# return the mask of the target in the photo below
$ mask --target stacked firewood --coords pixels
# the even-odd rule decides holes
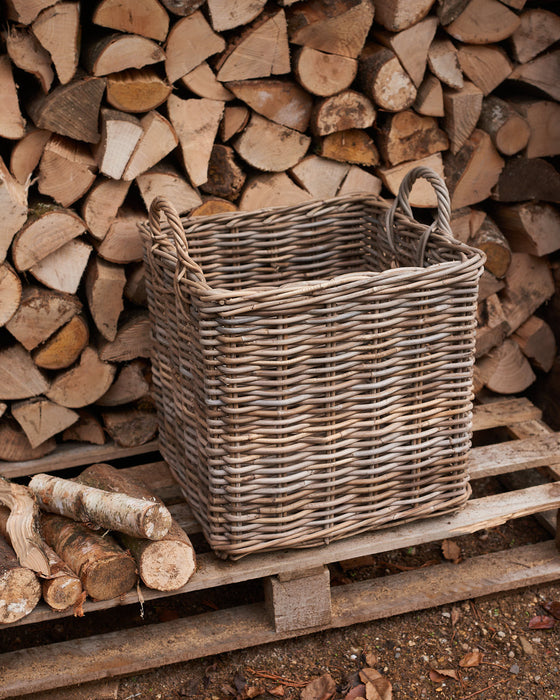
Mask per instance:
[[[535,372],[548,372],[556,354],[554,333],[537,311],[556,291],[548,257],[560,248],[560,177],[551,158],[560,152],[560,18],[548,9],[520,0],[101,0],[95,3],[4,0],[3,54],[0,58],[1,217],[0,226],[0,430],[0,459],[17,460],[42,456],[63,439],[103,443],[107,434],[120,445],[140,444],[155,436],[156,422],[150,397],[149,334],[138,227],[155,195],[167,195],[180,214],[195,215],[282,205],[362,191],[393,197],[405,173],[420,163],[443,175],[451,192],[455,235],[483,249],[489,259],[481,285],[475,387],[508,393],[523,391],[535,380]],[[426,183],[416,183],[410,196],[413,206],[434,208],[434,193]]]

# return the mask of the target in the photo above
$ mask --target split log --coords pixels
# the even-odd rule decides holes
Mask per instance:
[[[547,260],[522,253],[512,253],[512,259],[506,277],[506,286],[502,293],[502,302],[504,310],[512,331],[515,331],[534,314],[537,309],[554,294],[555,289],[554,280],[548,264]]]
[[[117,219],[118,211],[124,202],[130,186],[129,181],[107,179],[100,177],[90,189],[84,199],[82,207],[82,215],[89,232],[94,238],[101,240],[105,237],[112,223]]]
[[[235,105],[236,106],[226,106],[224,112],[222,120],[219,128],[222,141],[226,142],[239,132],[245,127],[249,120],[250,112],[247,107]]]
[[[0,102],[0,137],[8,139],[19,139],[24,136],[26,122],[22,115],[19,104],[15,81],[14,80],[10,58],[6,55],[0,57],[0,87],[2,95],[2,99]]]
[[[88,146],[54,134],[46,144],[39,166],[39,192],[52,198],[64,207],[68,207],[82,197],[89,189],[95,180],[97,165]]]
[[[438,128],[437,120],[431,117],[419,115],[410,109],[393,114],[386,115],[377,126],[378,137],[377,141],[380,152],[384,160],[391,165],[422,158],[447,149],[449,144],[446,134]]]
[[[241,25],[247,24],[256,18],[261,12],[266,4],[266,0],[240,0],[234,3],[229,2],[229,0],[207,0],[207,4],[213,28],[216,32],[220,32],[232,29]]]
[[[32,353],[33,360],[37,366],[44,369],[53,370],[65,369],[75,362],[89,342],[89,328],[85,319],[80,313],[72,318]]]
[[[201,6],[204,4],[205,0],[161,0],[162,4],[172,13],[181,16],[187,16],[191,14]]]
[[[27,438],[23,432],[15,422],[4,418],[0,425],[0,459],[10,462],[20,462],[34,459],[38,459],[54,451],[57,445],[55,439],[49,439],[36,448],[32,448]]]
[[[409,171],[415,167],[427,167],[433,170],[443,178],[443,165],[441,156],[438,152],[425,158],[400,164],[392,167],[381,167],[376,170],[378,174],[389,191],[396,196],[403,178]],[[429,183],[424,180],[417,180],[412,187],[409,197],[409,202],[411,206],[425,208],[438,206],[435,192]]]
[[[102,0],[95,9],[92,18],[92,22],[97,25],[127,33],[139,35],[162,42],[166,39],[169,27],[169,17],[167,13],[157,0]]]
[[[119,406],[137,401],[147,395],[150,391],[150,385],[146,378],[149,366],[146,361],[139,360],[135,360],[128,364],[123,366],[109,389],[96,403],[100,406],[106,406],[110,407]]]
[[[74,77],[77,69],[79,56],[80,12],[79,2],[59,2],[52,6],[42,11],[32,24],[32,32],[51,57],[60,83],[64,85],[70,82]]]
[[[357,58],[363,47],[374,17],[374,9],[372,0],[337,0],[327,3],[320,0],[311,0],[303,4],[297,5],[290,10],[288,24],[290,43],[305,46],[314,49],[351,58]]]
[[[225,39],[214,32],[201,11],[197,11],[175,23],[168,35],[167,40],[165,65],[168,82],[172,83],[189,73],[212,55],[223,52],[225,48]]]
[[[118,597],[128,592],[136,583],[136,568],[133,558],[122,550],[113,538],[107,535],[100,535],[84,525],[60,516],[44,514],[42,520],[42,529],[47,542],[57,554],[79,577],[84,590],[93,600],[104,600]]]
[[[30,25],[33,21],[42,10],[55,4],[58,0],[7,0],[5,4],[6,6],[6,14],[8,18],[25,25]]]
[[[298,185],[308,191],[314,198],[321,199],[328,199],[336,196],[341,185],[349,170],[350,166],[345,163],[340,163],[313,155],[309,155],[290,170],[290,173]]]
[[[337,132],[328,135],[322,138],[318,148],[318,154],[325,158],[328,158],[336,161],[359,165],[370,166],[376,166],[379,162],[379,154],[375,144],[366,131],[362,130],[353,129],[347,131]]]
[[[101,360],[96,351],[89,346],[83,350],[78,364],[57,375],[48,389],[43,392],[49,399],[62,406],[69,408],[80,408],[93,403],[105,393],[111,385],[116,371],[116,367]]]
[[[156,42],[141,36],[129,34],[114,34],[95,41],[87,47],[84,57],[84,64],[90,74],[96,77],[117,73],[129,69],[140,69],[146,66],[161,62],[166,59],[166,54]]]
[[[359,61],[359,78],[362,89],[369,98],[382,109],[392,112],[396,112],[406,109],[412,105],[417,95],[417,91],[413,83],[395,55],[391,50],[376,44],[368,44],[361,53]]]
[[[440,82],[434,75],[428,75],[418,89],[417,96],[413,105],[415,111],[422,115],[438,117],[444,116],[443,95],[442,87]]]
[[[180,79],[183,84],[193,93],[199,97],[222,101],[228,101],[233,99],[233,94],[222,83],[218,81],[213,71],[205,60],[201,64]]]
[[[78,421],[64,431],[62,435],[63,441],[72,441],[85,442],[98,445],[105,445],[105,434],[102,426],[97,417],[87,410],[83,409],[78,410],[79,417]]]
[[[239,209],[243,211],[253,211],[261,208],[285,206],[292,206],[312,199],[311,195],[292,181],[285,172],[269,174],[263,174],[250,178],[241,195],[239,202]]]
[[[162,79],[153,68],[148,67],[141,69],[130,69],[117,73],[107,75],[107,85],[106,98],[109,105],[118,110],[129,113],[146,113],[156,108],[165,102],[172,90],[171,85]]]
[[[519,112],[529,125],[530,134],[526,149],[523,155],[528,158],[535,158],[560,155],[560,106],[557,102],[541,100],[516,101],[511,104],[515,110]]]
[[[353,194],[372,194],[379,195],[381,191],[382,185],[382,180],[363,169],[353,164],[349,170],[340,188],[337,193],[338,196]]]
[[[479,304],[479,313],[478,326],[476,330],[475,357],[478,358],[487,354],[493,348],[501,344],[510,332],[510,327],[500,302],[495,293]]]
[[[173,520],[168,534],[157,542],[117,535],[120,542],[134,556],[141,579],[149,588],[165,591],[176,590],[186,584],[194,572],[196,567],[194,550],[187,535],[176,522]],[[95,464],[83,471],[76,480],[81,483],[108,491],[122,493],[134,497],[162,503],[148,488],[107,464]]]
[[[179,215],[189,212],[195,207],[201,205],[202,201],[198,193],[175,168],[162,163],[138,176],[136,181],[145,205],[148,212],[154,197],[163,196],[171,202]],[[209,170],[212,166],[212,155]]]
[[[510,264],[512,254],[510,246],[504,235],[492,220],[487,216],[484,221],[476,233],[470,238],[469,243],[484,252],[486,256],[485,268],[497,278],[502,279],[506,274]]]
[[[22,286],[20,278],[8,263],[4,263],[0,265],[0,327],[9,322],[18,308],[21,300],[22,292]]]
[[[526,202],[521,204],[507,205],[498,205],[493,210],[493,216],[508,240],[514,251],[542,257],[560,249],[560,212],[552,205],[541,202]]]
[[[446,85],[454,89],[462,89],[464,82],[462,71],[460,67],[457,49],[449,39],[445,38],[437,38],[432,43],[428,52],[428,62],[430,69],[436,78]]]
[[[231,200],[235,200],[238,196],[246,180],[246,176],[244,172],[236,162],[233,149],[225,145],[217,144],[213,146],[208,165],[208,172],[207,181],[200,186],[204,192]]]
[[[143,244],[139,233],[138,224],[146,219],[145,214],[141,210],[125,206],[119,212],[116,218],[111,224],[103,240],[96,245],[97,254],[109,262],[117,264],[125,264],[142,260],[143,254]]]
[[[380,30],[374,31],[374,38],[381,44],[391,49],[395,54],[415,85],[419,87],[423,80],[427,62],[428,51],[435,35],[438,23],[436,17],[429,17],[395,34]]]
[[[484,270],[479,281],[479,292],[478,297],[479,301],[485,300],[493,294],[496,294],[502,290],[505,286],[504,280],[499,280],[492,275],[488,270]]]
[[[118,320],[123,307],[123,292],[126,281],[126,276],[123,267],[105,261],[99,257],[95,257],[89,265],[85,281],[85,290],[89,309],[96,326],[102,336],[108,340],[114,340],[116,336]]]
[[[357,74],[358,64],[356,59],[316,50],[307,46],[303,46],[294,52],[293,61],[293,70],[301,86],[309,93],[322,97],[334,95],[351,86]]]
[[[312,98],[298,85],[292,82],[269,79],[258,79],[249,81],[235,81],[228,83],[228,89],[239,99],[246,103],[252,110],[274,122],[292,129],[303,132],[307,129],[311,114],[313,103]]]
[[[38,80],[44,93],[48,93],[54,79],[54,73],[51,62],[51,56],[29,29],[12,25],[4,35],[8,54],[14,65],[31,74]]]
[[[73,239],[64,245],[32,267],[30,271],[37,280],[50,289],[70,294],[76,293],[92,250],[91,246],[80,239]]]
[[[486,217],[486,213],[482,211],[469,207],[465,207],[453,211],[451,215],[451,227],[455,238],[465,243],[467,243],[470,238],[475,235]]]
[[[497,183],[505,163],[493,145],[489,136],[479,129],[475,129],[470,137],[459,151],[455,154],[448,151],[444,158],[444,166],[446,183],[451,195],[452,210],[471,205],[482,201],[489,197],[493,187]]]
[[[105,429],[114,442],[122,447],[134,447],[145,444],[153,440],[157,433],[158,427],[157,414],[152,410],[143,410],[139,408],[104,410],[101,415]]]
[[[127,270],[127,279],[124,290],[125,297],[135,305],[147,307],[146,282],[145,268],[142,262],[130,266]]]
[[[283,171],[293,166],[303,158],[310,144],[310,138],[297,131],[282,126],[253,113],[247,126],[241,134],[233,143],[236,152],[250,165],[260,170],[276,172]]]
[[[74,423],[78,420],[78,414],[69,409],[54,403],[45,398],[41,397],[13,403],[11,407],[12,416],[20,425],[27,437],[33,449],[49,438],[54,436]]]
[[[407,28],[417,23],[427,15],[433,4],[433,0],[374,0],[375,10],[375,18],[376,22],[391,31],[398,32]]]
[[[324,136],[332,133],[354,129],[367,129],[374,123],[376,115],[375,107],[367,97],[353,90],[347,90],[333,96],[325,98],[317,103],[313,111],[311,127],[314,134],[318,136]]]
[[[150,357],[151,347],[151,334],[149,317],[146,309],[139,309],[128,312],[123,319],[117,331],[114,341],[102,341],[99,345],[99,356],[102,361],[111,362],[126,362],[141,357]]]
[[[94,150],[100,173],[118,181],[122,176],[130,158],[137,145],[139,140],[143,133],[143,129],[139,120],[132,115],[104,108],[101,112],[101,138]]]
[[[96,143],[99,139],[98,122],[99,108],[106,84],[105,79],[88,77],[83,79],[77,79],[67,84],[56,87],[46,97],[36,94],[27,105],[27,111],[37,128],[44,129],[74,139],[91,143]]]
[[[467,5],[464,11],[452,22],[445,27],[446,31],[457,40],[469,44],[488,44],[500,42],[512,35],[521,23],[519,17],[502,3],[497,0],[471,0]]]
[[[215,197],[210,197],[205,199],[202,204],[191,211],[190,215],[191,217],[204,216],[209,216],[221,213],[229,213],[237,211],[238,207],[230,201]]]
[[[517,343],[511,339],[506,339],[500,346],[491,350],[489,354],[478,360],[478,365],[485,379],[485,386],[492,391],[502,394],[514,394],[524,392],[537,378],[532,370],[529,362],[522,353]]]
[[[32,492],[27,487],[11,482],[0,476],[0,504],[10,511],[5,521],[5,531],[14,550],[20,565],[38,574],[48,576],[50,572],[49,562],[44,550],[44,543],[40,534],[39,508]]]
[[[52,610],[64,610],[76,604],[80,599],[82,592],[82,588],[80,580],[47,544],[43,542],[42,549],[47,557],[50,571],[49,578],[41,580],[42,597]],[[10,512],[8,508],[0,505],[0,535],[10,543],[9,535],[7,531],[7,522]]]
[[[82,306],[78,298],[74,296],[33,286],[26,286],[23,291],[21,301],[18,309],[6,325],[11,334],[21,343],[26,350],[30,351],[46,340],[56,331],[73,317],[81,311]]]
[[[6,403],[2,402],[0,402],[0,417],[3,416],[6,411],[8,407]]]
[[[443,127],[449,137],[451,153],[455,154],[460,150],[475,129],[481,113],[483,98],[483,92],[472,83],[465,81],[462,88],[455,90],[444,89],[443,94],[445,115],[443,121]]]
[[[519,327],[514,334],[513,338],[518,344],[522,352],[530,361],[533,366],[544,372],[549,372],[552,368],[556,357],[557,349],[556,341],[551,327],[542,319],[536,316],[531,316],[528,320]]]
[[[492,197],[499,202],[520,202],[530,200],[536,200],[560,203],[560,175],[552,164],[542,158],[524,158],[518,156],[507,161],[496,185],[492,191]]]
[[[518,81],[525,85],[536,88],[555,100],[560,100],[560,49],[556,50],[538,57],[527,63],[517,66],[512,72],[509,77],[510,80]]]
[[[40,161],[45,146],[51,135],[49,131],[33,128],[26,130],[26,134],[20,140],[15,143],[10,156],[10,170],[16,180],[22,185],[27,184]]]
[[[213,145],[224,110],[224,102],[204,98],[184,100],[173,95],[167,101],[169,117],[178,137],[185,167],[191,182],[195,187],[206,182],[208,175],[208,167]]]
[[[538,8],[528,10],[520,15],[520,24],[509,40],[514,58],[520,63],[525,63],[534,58],[560,39],[560,19],[557,14],[545,9]]]
[[[472,46],[464,45],[458,49],[459,64],[464,74],[487,96],[510,75],[513,67],[506,54],[499,46]]]
[[[112,493],[47,474],[36,474],[31,479],[28,487],[35,496],[39,505],[44,511],[70,518],[78,522],[95,524],[101,528],[125,533],[133,536],[154,540],[162,539],[170,529],[172,519],[170,513],[163,504],[140,498],[131,497],[121,493]],[[47,535],[47,543],[52,546]]]
[[[124,180],[131,181],[154,166],[172,151],[178,145],[178,137],[169,121],[153,109],[140,120],[143,132],[129,161],[122,176]]]
[[[506,102],[494,96],[490,96],[484,100],[478,126],[490,135],[494,144],[499,151],[505,155],[512,155],[520,151],[527,146],[531,133],[529,125],[523,117]]]
[[[5,539],[0,536],[0,624],[12,623],[28,615],[37,605],[41,597],[41,586],[37,577],[30,569],[20,566],[12,549]]]
[[[222,52],[216,64],[217,80],[224,82],[266,77],[284,74],[290,72],[290,61],[286,17],[283,9],[269,16],[265,13],[248,27],[238,38],[229,44],[226,50]]]

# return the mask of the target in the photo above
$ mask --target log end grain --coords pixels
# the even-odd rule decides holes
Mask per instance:
[[[171,591],[179,589],[187,583],[195,570],[195,564],[192,546],[185,542],[166,540],[153,542],[144,551],[139,562],[140,575],[144,584],[150,588],[162,591]]]

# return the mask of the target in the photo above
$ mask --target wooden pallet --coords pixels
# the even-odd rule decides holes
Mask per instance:
[[[554,540],[471,558],[457,566],[446,563],[370,580],[330,587],[328,564],[365,555],[372,555],[470,533],[528,515],[539,515],[555,533],[555,512],[560,504],[560,436],[542,423],[540,411],[525,398],[498,401],[475,407],[474,430],[505,427],[513,440],[471,450],[470,476],[472,480],[497,475],[516,475],[518,485],[510,492],[473,499],[458,513],[352,537],[323,547],[252,555],[233,563],[222,561],[211,553],[198,554],[198,569],[186,586],[172,594],[142,589],[144,601],[257,579],[264,581],[264,602],[53,644],[6,653],[0,656],[0,698],[20,697],[30,693],[156,668],[164,665],[307,634],[517,588],[560,579],[560,557]],[[0,474],[10,477],[25,476],[42,471],[54,472],[99,461],[111,461],[155,451],[157,442],[131,451],[113,447],[67,447],[40,460],[18,463],[0,462]],[[150,484],[167,503],[176,499],[178,491],[164,462],[158,461],[125,468],[138,477],[150,473]],[[134,591],[119,599],[85,603],[84,610],[88,616],[115,606],[133,605],[131,616],[137,614],[138,593]],[[13,626],[41,623],[46,626],[72,612],[55,613],[42,604]],[[174,516],[190,534],[199,527],[184,503],[169,506]],[[522,485],[523,475],[537,467],[546,467],[550,476],[531,486]]]

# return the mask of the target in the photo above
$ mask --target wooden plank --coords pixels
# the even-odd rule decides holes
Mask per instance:
[[[268,619],[262,604],[244,606],[132,629],[7,653],[0,657],[0,698],[17,697],[58,687],[157,668],[161,666],[298,636],[312,632],[383,618],[425,608],[555,580],[560,577],[560,561],[553,540],[467,560],[458,565],[448,563],[371,580],[339,586],[332,589],[332,618],[329,624],[306,629],[276,632]]]
[[[375,554],[459,536],[498,526],[509,520],[560,507],[560,482],[540,485],[513,492],[502,493],[473,500],[457,513],[431,518],[363,534],[333,542],[326,546],[304,549],[284,550],[250,555],[235,562],[218,559],[213,553],[204,553],[197,555],[197,571],[186,585],[174,592],[166,593],[142,588],[143,598],[147,600],[246,581],[319,566],[351,558]],[[139,602],[136,590],[121,597],[105,601],[87,601],[84,605],[84,613]],[[22,621],[10,625],[27,624],[71,615],[72,611],[53,612],[40,605]],[[177,518],[178,512],[171,506],[171,514]]]
[[[541,418],[542,413],[540,409],[536,407],[525,397],[521,397],[510,399],[501,399],[491,403],[473,406],[473,431],[488,429],[510,425],[514,423]]]
[[[469,474],[471,478],[482,478],[530,468],[560,464],[560,433],[549,433],[542,436],[500,443],[473,449],[470,454],[469,463]]]

